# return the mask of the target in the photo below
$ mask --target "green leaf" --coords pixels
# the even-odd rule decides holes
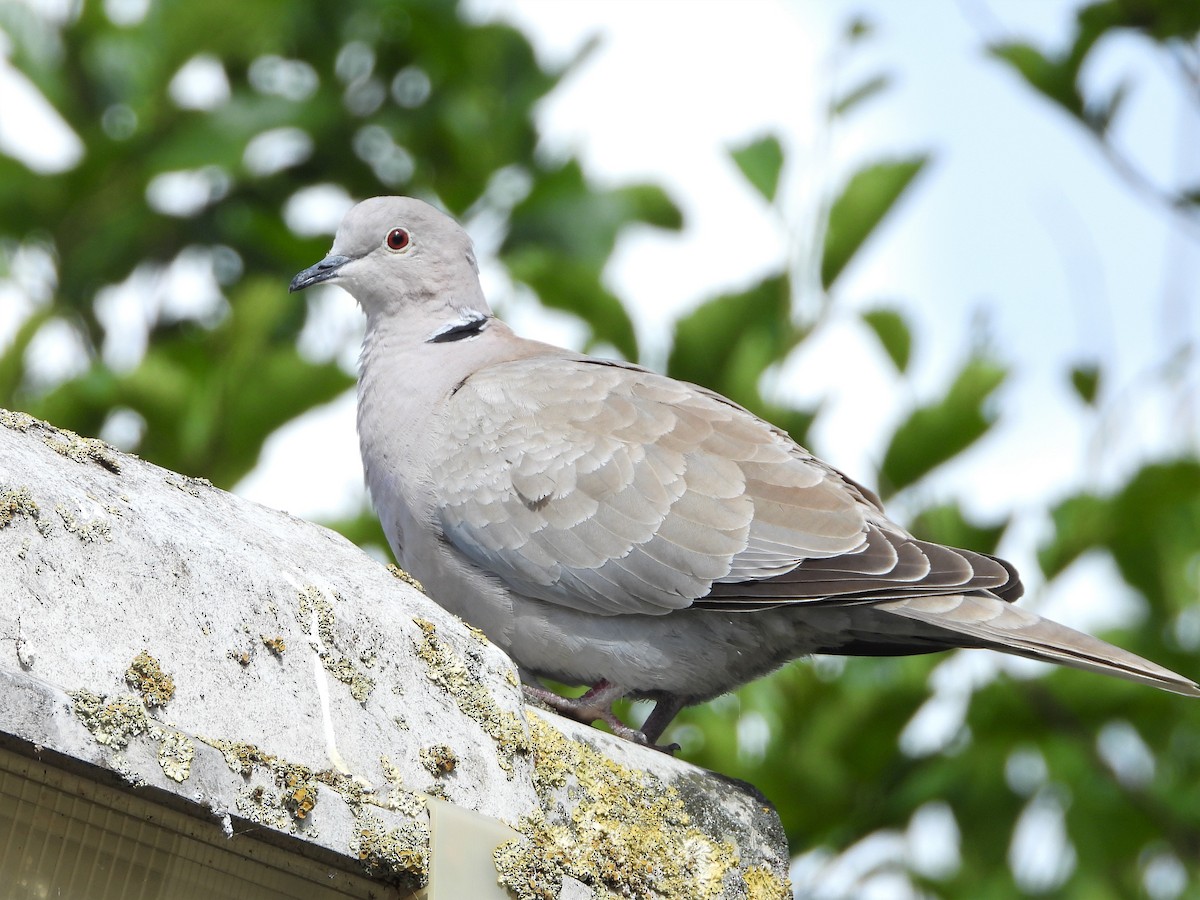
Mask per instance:
[[[1055,577],[1087,551],[1106,544],[1111,533],[1112,521],[1111,505],[1107,500],[1091,493],[1083,492],[1058,503],[1050,512],[1054,528],[1054,536],[1038,550],[1039,565],[1047,579]]]
[[[776,136],[767,135],[731,152],[731,156],[747,179],[769,203],[774,201],[784,160],[782,145]]]
[[[859,170],[850,179],[831,206],[821,262],[821,278],[823,287],[828,291],[853,257],[926,164],[929,157],[921,156],[908,159],[877,163]]]
[[[830,112],[832,116],[843,116],[860,104],[886,89],[891,84],[891,78],[886,75],[877,75],[863,82],[831,103]]]
[[[682,215],[664,191],[656,185],[635,185],[607,191],[594,190],[587,182],[577,161],[573,160],[541,174],[527,197],[512,209],[509,231],[501,248],[501,257],[514,277],[534,290],[545,305],[578,313],[591,327],[596,341],[610,343],[629,360],[637,360],[637,343],[632,321],[616,296],[602,286],[602,273],[622,230],[637,223],[676,230],[682,226]]]
[[[1197,564],[1200,559],[1200,461],[1191,459],[1144,466],[1113,499],[1109,546],[1124,578],[1158,607],[1166,604],[1173,612],[1195,605],[1200,587]]]
[[[1194,604],[1200,583],[1195,562],[1200,558],[1200,462],[1193,459],[1143,466],[1124,487],[1106,499],[1087,492],[1067,498],[1052,510],[1054,537],[1039,549],[1039,561],[1046,576],[1051,578],[1088,550],[1099,548],[1109,549],[1123,577],[1156,607],[1177,611]]]
[[[919,513],[910,525],[910,530],[919,538],[939,543],[990,554],[994,553],[1010,522],[1007,517],[993,524],[982,524],[971,521],[964,513],[960,505],[955,502],[930,507]]]
[[[1071,369],[1070,378],[1073,387],[1080,398],[1089,405],[1095,404],[1100,383],[1101,372],[1098,366],[1094,364],[1077,365]]]
[[[676,323],[674,340],[668,361],[668,373],[673,377],[707,386],[752,409],[759,405],[758,381],[767,366],[782,359],[799,337],[790,324],[791,304],[790,280],[782,274],[770,277],[742,292],[720,296],[707,302]]]
[[[1077,68],[1070,58],[1061,60],[1050,58],[1029,44],[1013,42],[996,44],[989,47],[988,52],[994,57],[1008,64],[1034,89],[1080,120],[1084,119],[1084,103],[1076,84]]]
[[[885,453],[880,475],[881,494],[885,497],[910,485],[938,466],[954,457],[972,445],[988,431],[995,419],[986,402],[1005,378],[1006,370],[996,362],[985,358],[976,357],[968,361],[951,385],[945,397],[939,402],[916,409],[897,429]]]
[[[25,372],[25,354],[30,344],[45,323],[53,317],[55,311],[52,306],[45,306],[29,315],[20,325],[8,346],[0,357],[0,398],[8,398],[13,396],[21,385]]]
[[[888,309],[879,309],[863,313],[862,317],[864,321],[874,332],[898,371],[902,373],[906,371],[910,357],[912,342],[912,336],[907,324],[899,312]]]

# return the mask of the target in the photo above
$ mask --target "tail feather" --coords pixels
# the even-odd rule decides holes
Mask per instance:
[[[1187,696],[1200,697],[1200,685],[1157,664],[1096,638],[986,595],[953,595],[910,598],[876,604],[877,608],[940,630],[973,639],[975,645],[1011,654],[1117,677]]]

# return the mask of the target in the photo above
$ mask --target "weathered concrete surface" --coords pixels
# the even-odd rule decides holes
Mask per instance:
[[[256,822],[262,836],[296,834],[313,855],[357,865],[376,878],[402,886],[423,884],[428,856],[427,794],[505,821],[527,836],[498,853],[501,877],[517,896],[783,897],[787,852],[777,817],[753,795],[691,765],[524,707],[514,667],[498,649],[343,538],[322,528],[247,501],[16,413],[0,412],[0,741],[105,768],[129,785],[204,811],[231,830]]]

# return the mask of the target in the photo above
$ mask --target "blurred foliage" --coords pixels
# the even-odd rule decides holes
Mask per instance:
[[[1077,14],[1074,34],[1064,47],[1053,49],[1037,47],[1027,42],[1010,41],[993,44],[989,49],[992,55],[1010,66],[1030,86],[1093,135],[1118,174],[1143,195],[1188,218],[1194,224],[1200,224],[1200,185],[1188,185],[1172,188],[1157,185],[1124,155],[1118,143],[1112,139],[1113,128],[1135,84],[1124,79],[1103,95],[1085,89],[1085,68],[1105,39],[1120,34],[1139,34],[1159,45],[1158,55],[1166,66],[1172,67],[1195,102],[1200,96],[1200,3],[1174,0],[1105,0],[1082,7]]]
[[[395,192],[433,197],[457,215],[499,224],[498,256],[514,280],[551,306],[576,313],[588,325],[591,343],[637,360],[639,349],[631,317],[600,276],[619,236],[632,225],[680,228],[677,206],[654,184],[599,188],[573,159],[538,155],[534,109],[565,74],[541,67],[525,37],[511,27],[466,21],[452,0],[352,0],[335,8],[309,0],[191,4],[153,0],[137,21],[115,21],[120,4],[85,3],[63,20],[0,0],[0,26],[10,39],[12,63],[48,98],[85,148],[79,163],[59,173],[38,173],[0,156],[0,277],[9,272],[33,303],[0,359],[0,405],[18,407],[89,435],[121,419],[138,423],[132,449],[156,463],[230,487],[255,466],[265,439],[281,425],[350,389],[354,377],[332,358],[316,359],[297,342],[315,307],[285,293],[290,275],[322,256],[330,236],[295,231],[295,209],[320,186],[357,198]],[[1060,891],[1088,899],[1142,895],[1147,869],[1158,860],[1185,873],[1182,891],[1200,896],[1200,706],[1137,686],[1059,671],[1040,680],[930,686],[937,656],[797,665],[682,716],[671,734],[692,761],[753,783],[777,803],[795,852],[844,852],[882,830],[902,833],[920,812],[941,804],[954,816],[961,863],[937,872],[911,867],[910,878],[930,897],[1012,897],[1019,888],[1008,859],[1018,821],[1046,803],[1063,811],[1076,862]],[[799,257],[751,285],[708,299],[675,323],[668,372],[717,389],[804,439],[820,408],[795,408],[769,390],[770,378],[797,349],[820,340],[838,308],[839,280],[933,168],[919,155],[866,161],[819,201]],[[1056,498],[1040,559],[1046,577],[1057,578],[1084,554],[1107,554],[1145,603],[1146,621],[1115,638],[1135,651],[1194,674],[1200,637],[1200,461],[1187,459],[1148,464],[1115,489]],[[890,436],[875,479],[884,495],[906,494],[919,536],[991,552],[1006,532],[1008,520],[977,522],[945,497],[922,505],[922,484],[987,437],[1000,414],[993,397],[1008,371],[1007,361],[976,347],[941,391],[914,402]],[[1088,98],[1079,75],[1090,54],[1110,34],[1134,29],[1187,72],[1195,68],[1198,5],[1167,0],[1115,0],[1085,7],[1069,47],[998,44],[991,53],[1105,144],[1127,90]],[[779,211],[789,163],[779,139],[765,134],[731,150],[731,159],[761,200]],[[851,318],[876,340],[904,380],[918,344],[901,307],[892,301]],[[905,741],[913,719],[946,692],[966,708],[965,723],[943,745],[923,749]],[[79,343],[78,367],[49,381],[38,377],[34,351],[42,337],[66,329]],[[160,295],[188,260],[204,264],[211,301],[182,310]],[[829,100],[830,124],[856,114],[888,88],[891,76],[877,72]],[[1103,365],[1090,363],[1063,374],[1088,406],[1105,404]],[[208,101],[180,98],[181,72],[216,71],[218,91]],[[366,514],[333,525],[362,544],[382,544],[378,523]],[[1149,754],[1149,770],[1132,771],[1110,747],[1113,734]],[[872,26],[858,19],[846,28],[842,51],[862,54]],[[1187,187],[1154,195],[1191,216],[1199,191]],[[114,316],[114,287],[138,297],[138,316]],[[1111,150],[1122,178],[1134,171]]]
[[[354,378],[331,361],[307,360],[295,348],[305,317],[306,303],[279,290],[289,275],[324,255],[329,235],[297,236],[284,213],[306,187],[337,187],[354,198],[397,192],[437,198],[457,215],[495,214],[508,226],[501,256],[514,276],[554,305],[568,304],[590,321],[595,338],[636,359],[637,346],[630,318],[599,277],[620,231],[635,222],[678,229],[681,215],[661,189],[650,185],[605,191],[588,183],[574,160],[546,160],[535,156],[534,108],[563,75],[539,67],[527,38],[507,25],[466,23],[453,2],[364,0],[330,11],[316,3],[218,1],[202,7],[161,0],[135,23],[116,23],[101,3],[86,3],[64,22],[51,21],[21,3],[0,4],[0,25],[13,41],[12,62],[49,99],[86,149],[79,164],[59,174],[36,174],[14,159],[0,157],[0,228],[10,259],[18,246],[40,248],[53,257],[57,279],[52,301],[32,319],[0,361],[0,399],[83,433],[98,434],[115,408],[134,413],[144,425],[138,452],[162,465],[230,487],[254,466],[265,438],[280,425],[349,389]],[[198,251],[209,258],[227,309],[181,317],[151,304],[145,352],[133,367],[112,367],[102,352],[106,340],[130,340],[129,334],[107,334],[98,300],[102,290],[138,275],[161,280],[173,262]],[[29,343],[51,318],[67,325],[81,340],[86,371],[42,391],[26,377]],[[215,65],[227,96],[205,105],[176,102],[171,86],[185,66]],[[185,197],[155,201],[172,187]]]

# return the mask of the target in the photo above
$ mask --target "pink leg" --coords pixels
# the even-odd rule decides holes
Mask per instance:
[[[564,716],[589,724],[599,720],[606,722],[614,734],[633,742],[672,754],[680,748],[673,744],[667,747],[658,746],[643,733],[624,724],[611,709],[612,703],[629,693],[626,689],[602,679],[578,698],[565,698],[538,684],[523,683],[522,687],[526,696],[549,707]],[[653,737],[657,739],[669,718],[659,726],[656,721],[651,722],[657,730]],[[648,723],[655,719],[662,705],[661,702],[652,714]]]

